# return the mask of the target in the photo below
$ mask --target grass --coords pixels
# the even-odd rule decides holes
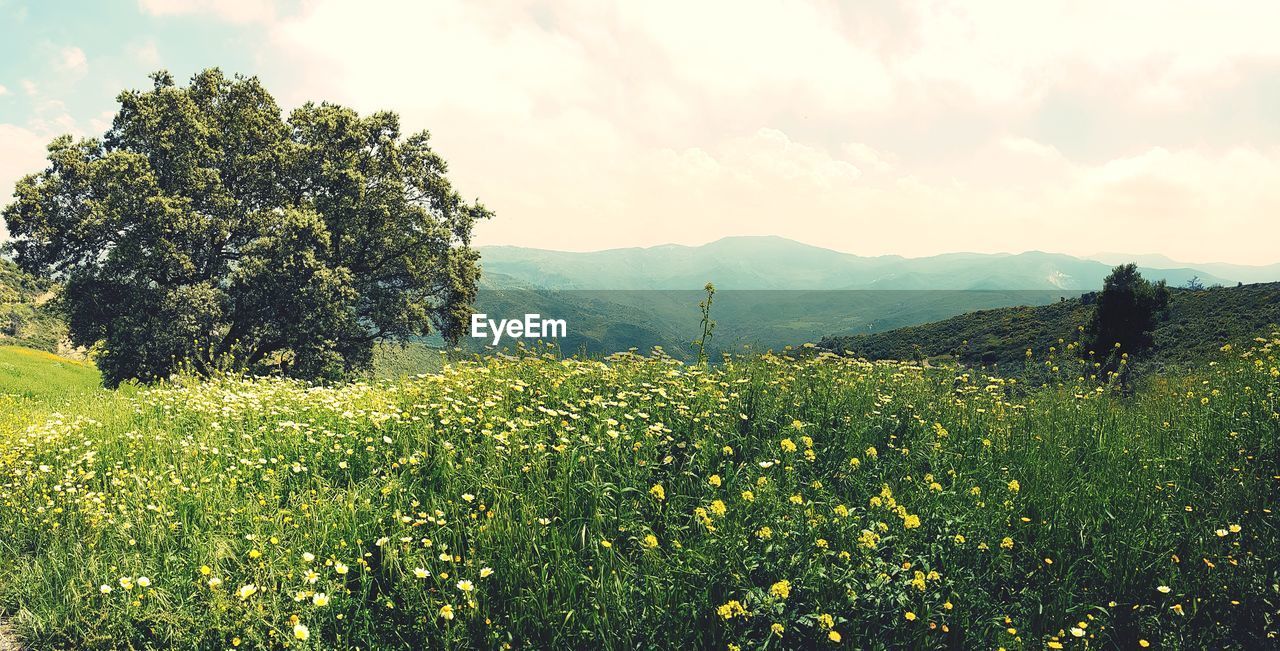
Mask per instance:
[[[31,648],[359,647],[698,648],[866,647],[925,648],[1263,648],[1277,636],[1280,535],[1272,508],[1280,494],[1280,338],[1229,351],[1195,374],[1166,376],[1129,398],[1089,380],[1068,359],[1049,360],[1060,380],[1024,395],[1010,390],[1008,381],[944,369],[823,356],[743,358],[709,370],[629,355],[602,362],[533,357],[455,363],[429,377],[318,388],[278,379],[183,382],[133,393],[86,393],[66,404],[0,418],[0,611]]]
[[[21,347],[0,345],[0,396],[47,404],[77,396],[98,391],[101,385],[100,375],[91,363],[63,358],[49,352]]]

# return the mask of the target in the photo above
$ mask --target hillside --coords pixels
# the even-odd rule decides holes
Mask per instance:
[[[55,353],[65,337],[65,327],[57,318],[41,308],[50,290],[50,284],[24,273],[10,261],[0,257],[0,345],[17,345]]]
[[[14,346],[0,345],[0,396],[46,403],[100,389],[101,378],[91,363],[59,357],[49,352]]]
[[[1024,364],[1027,349],[1041,356],[1051,347],[1078,339],[1078,329],[1086,324],[1092,308],[1076,298],[1045,305],[1013,307],[971,312],[937,322],[868,334],[826,337],[817,346],[870,359],[912,359],[950,357],[966,365],[1016,369]],[[1183,365],[1208,358],[1224,342],[1239,344],[1263,333],[1280,321],[1280,282],[1196,291],[1172,289],[1169,310],[1154,335],[1156,348],[1147,363],[1157,365]]]

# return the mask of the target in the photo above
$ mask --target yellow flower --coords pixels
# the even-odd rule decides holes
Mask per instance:
[[[849,462],[850,467],[855,469],[859,467],[861,463],[857,457],[852,457]]]
[[[424,579],[430,576],[430,572],[422,567],[418,567],[413,570],[413,572],[416,578],[420,579]]]
[[[770,539],[772,536],[772,529],[767,526],[763,526],[756,531],[756,536],[761,539]]]
[[[718,517],[723,517],[727,512],[727,507],[723,501],[717,499],[710,504],[710,512]]]
[[[1008,482],[1008,491],[1016,493],[1020,491],[1020,484],[1016,479]]]
[[[714,474],[708,479],[708,483],[713,487],[717,488],[721,486],[722,482],[721,478],[718,474]]]
[[[212,570],[208,565],[202,565],[199,570],[201,574],[207,576],[211,574]]]
[[[1004,537],[1000,545],[1004,549],[1008,550],[1014,548],[1014,542],[1012,538],[1008,537]]]
[[[474,589],[474,585],[472,581],[468,580],[459,580],[456,585],[459,590],[465,593],[469,593]]]
[[[1146,639],[1139,639],[1138,642],[1139,646],[1143,648],[1147,648],[1151,645],[1150,644]]]
[[[744,490],[741,494],[742,499],[749,502],[754,501],[754,493],[749,490]]]
[[[840,504],[833,508],[834,514],[838,517],[847,517],[849,514],[848,508],[842,504]]]
[[[479,575],[482,578],[486,578],[492,575],[495,571],[490,567],[486,566],[480,570]]]
[[[303,641],[308,640],[310,635],[308,627],[301,623],[296,623],[293,628],[293,634],[296,639]]]
[[[659,542],[655,535],[651,534],[647,534],[644,539],[643,543],[646,548],[650,549],[654,549],[659,546]]]
[[[873,459],[878,457],[878,452],[875,447],[868,447],[863,455]]]
[[[904,612],[904,618],[909,621],[914,621],[918,618],[915,613],[911,611]]]
[[[817,619],[819,625],[823,630],[832,629],[834,626],[834,619],[832,615],[823,612]]]
[[[736,616],[746,616],[747,612],[743,604],[737,600],[731,600],[717,608],[717,613],[722,619],[727,620],[731,619]]]
[[[780,446],[783,451],[788,453],[795,452],[797,448],[796,444],[789,438],[785,438],[780,441]]]
[[[452,606],[448,604],[444,604],[439,610],[439,616],[446,620],[454,620],[454,610]]]
[[[661,501],[665,500],[665,491],[664,487],[660,484],[654,484],[649,491],[649,492],[656,500]]]
[[[836,643],[841,643],[841,636],[836,630],[832,630],[828,632],[828,638],[831,642]]]
[[[911,514],[904,518],[904,527],[907,529],[912,529],[917,528],[921,525],[921,521],[918,515]]]
[[[877,545],[880,539],[879,535],[869,530],[863,529],[859,537],[859,543],[864,547],[868,549],[874,549]]]
[[[329,602],[329,598],[326,593],[316,593],[312,598],[312,602],[314,606],[321,607],[327,606]]]
[[[788,500],[793,503],[799,505],[803,505],[804,501],[803,497],[799,494],[793,494]]]
[[[149,578],[145,576],[141,576],[137,578],[137,585],[143,588],[147,588],[152,584]]]
[[[770,593],[774,596],[781,599],[785,599],[789,597],[791,592],[791,583],[787,580],[782,580],[773,584],[770,588]]]
[[[612,547],[612,543],[608,540],[606,539],[602,539],[600,543],[601,546],[607,549]]]
[[[1171,590],[1170,586],[1161,585],[1156,587],[1156,590],[1164,594],[1168,594]]]
[[[785,627],[780,623],[775,622],[771,626],[771,632],[776,635],[780,636],[785,632]]]
[[[240,587],[237,591],[237,595],[241,600],[245,600],[252,596],[258,592],[258,587],[253,584],[247,584]]]

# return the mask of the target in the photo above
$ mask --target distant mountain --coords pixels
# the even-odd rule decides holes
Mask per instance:
[[[1113,263],[1037,251],[1014,254],[954,253],[921,258],[895,256],[861,257],[776,237],[729,237],[701,246],[670,245],[575,253],[505,246],[481,247],[482,280],[476,310],[493,316],[510,317],[533,313],[567,319],[570,336],[559,342],[564,353],[609,353],[634,347],[645,351],[657,344],[678,358],[693,358],[692,340],[697,338],[701,289],[709,280],[718,287],[712,317],[717,321],[712,352],[778,348],[831,335],[869,334],[941,320],[976,310],[1054,304],[1100,288]],[[1270,277],[1280,281],[1280,269],[1223,266],[1232,273],[1220,274],[1153,257],[1140,266],[1143,275],[1179,287],[1195,276],[1205,284],[1235,285],[1238,278]],[[472,339],[470,348],[484,348]]]
[[[1280,263],[1270,265],[1254,266],[1215,262],[1201,263],[1184,263],[1175,261],[1166,256],[1159,254],[1131,255],[1112,253],[1099,253],[1088,258],[1109,264],[1120,264],[1124,262],[1133,262],[1142,266],[1166,268],[1191,268],[1198,269],[1218,277],[1230,279],[1232,285],[1236,282],[1251,283],[1270,282],[1280,280]],[[1204,281],[1206,286],[1214,283]]]
[[[875,333],[826,337],[818,342],[818,347],[871,359],[950,358],[970,366],[984,366],[1016,372],[1024,366],[1027,349],[1041,358],[1055,345],[1061,352],[1064,342],[1077,341],[1079,328],[1087,323],[1092,308],[1075,298],[1038,306],[1020,306],[970,312],[944,320]],[[1239,344],[1258,336],[1267,336],[1280,322],[1280,283],[1266,283],[1197,291],[1173,289],[1167,314],[1154,333],[1155,349],[1147,364],[1184,365],[1209,359],[1224,343]]]
[[[955,290],[1097,290],[1115,263],[1036,251],[1014,254],[957,253],[919,258],[894,256],[862,257],[771,236],[757,237],[729,237],[701,246],[669,245],[578,253],[505,246],[480,247],[484,273],[511,279],[526,287],[545,289],[609,289],[613,290],[700,289],[708,280],[723,289],[751,289],[825,290],[836,289]],[[1181,286],[1195,276],[1206,285],[1280,279],[1280,265],[1257,267],[1223,264],[1188,266],[1165,259],[1151,258],[1139,267],[1145,278],[1166,280],[1171,286]]]

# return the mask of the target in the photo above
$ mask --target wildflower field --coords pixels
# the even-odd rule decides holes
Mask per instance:
[[[0,396],[0,610],[13,634],[32,648],[421,648],[1067,648],[1270,648],[1280,632],[1280,534],[1273,509],[1280,490],[1280,339],[1260,339],[1252,351],[1225,349],[1216,362],[1195,373],[1151,379],[1131,397],[1100,382],[1062,352],[1038,351],[1052,381],[1037,390],[961,370],[813,355],[750,357],[707,368],[630,354],[598,362],[531,355],[448,364],[440,373],[398,381],[315,387],[283,380],[226,379],[44,400]]]

